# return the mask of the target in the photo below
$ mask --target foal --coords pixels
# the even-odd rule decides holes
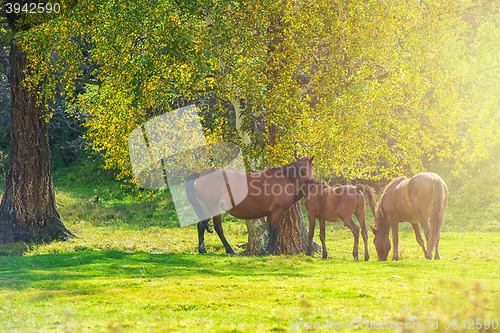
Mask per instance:
[[[350,185],[339,186],[334,188],[314,180],[307,180],[305,186],[306,197],[305,204],[308,212],[309,226],[309,240],[308,244],[307,255],[312,255],[312,241],[314,234],[316,219],[320,220],[320,239],[322,243],[322,255],[323,259],[327,259],[327,252],[325,244],[325,221],[334,222],[342,220],[346,226],[350,229],[354,236],[354,244],[353,253],[354,261],[358,261],[359,227],[353,222],[352,215],[354,214],[358,220],[362,229],[362,234],[365,250],[364,257],[365,261],[369,260],[368,245],[368,236],[365,217],[365,197],[363,192],[367,195],[372,212],[374,213],[376,204],[374,197],[374,190],[370,187],[363,185],[354,186]]]

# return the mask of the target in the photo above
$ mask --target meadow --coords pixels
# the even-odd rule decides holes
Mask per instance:
[[[329,258],[325,260],[303,256],[234,257],[226,255],[216,234],[206,236],[208,255],[196,254],[197,239],[195,226],[180,228],[167,192],[156,192],[137,201],[139,193],[114,180],[114,175],[98,168],[98,163],[90,161],[57,171],[54,176],[59,211],[67,227],[79,237],[71,241],[46,244],[5,244],[0,246],[0,332],[220,332],[373,331],[426,332],[431,331],[482,332],[498,332],[500,317],[500,242],[495,184],[494,162],[489,161],[471,171],[479,176],[473,178],[449,178],[450,198],[448,211],[440,242],[441,261],[429,261],[424,258],[409,225],[402,228],[400,239],[400,261],[377,262],[371,232],[369,238],[370,261],[355,263],[351,256],[353,237],[340,223],[327,225],[327,243]],[[224,226],[228,241],[241,253],[248,238],[244,222],[228,219]],[[95,196],[99,196],[99,203],[90,202]]]

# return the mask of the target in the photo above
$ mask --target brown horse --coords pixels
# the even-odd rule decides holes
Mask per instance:
[[[369,260],[368,245],[368,239],[365,215],[365,197],[363,191],[367,195],[373,214],[376,206],[374,191],[371,187],[360,185],[355,186],[347,185],[336,187],[329,187],[326,183],[322,183],[312,180],[306,181],[306,195],[305,204],[308,212],[309,226],[309,239],[307,251],[307,255],[312,255],[312,243],[316,221],[317,218],[320,222],[320,239],[322,243],[322,255],[323,259],[327,259],[327,252],[325,244],[325,221],[334,222],[341,220],[351,231],[354,236],[354,241],[353,256],[355,261],[359,261],[358,255],[359,233],[359,228],[353,221],[352,216],[354,213],[360,224],[365,248],[364,257],[365,261]]]
[[[282,214],[306,194],[301,189],[307,180],[313,178],[313,158],[299,158],[294,162],[280,167],[276,167],[259,173],[246,173],[238,171],[221,169],[208,170],[200,174],[196,173],[187,178],[185,184],[186,194],[198,217],[200,222],[198,223],[199,253],[206,253],[204,238],[204,230],[212,232],[208,227],[209,218],[213,217],[214,227],[228,254],[237,254],[228,243],[223,234],[221,212],[221,207],[234,217],[241,219],[256,219],[268,216],[270,230],[267,250],[270,254],[274,254],[274,245],[277,233],[277,227]],[[218,174],[222,174],[224,181],[220,181]],[[193,180],[197,180],[195,185]]]
[[[447,204],[448,189],[445,183],[436,173],[424,172],[416,175],[409,179],[405,177],[400,177],[393,180],[386,187],[378,203],[372,230],[375,236],[374,241],[379,261],[386,261],[391,247],[389,234],[391,228],[394,248],[393,255],[393,260],[399,260],[398,239],[398,226],[400,222],[407,222],[411,223],[415,232],[417,242],[422,248],[427,259],[432,259],[432,255],[435,248],[435,259],[440,259],[438,248],[441,228]],[[423,228],[427,243],[427,251],[420,232],[419,223]],[[428,222],[430,217],[430,227]]]

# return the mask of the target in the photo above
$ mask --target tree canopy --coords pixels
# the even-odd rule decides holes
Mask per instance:
[[[231,141],[245,147],[246,158],[265,164],[280,164],[290,161],[295,148],[303,154],[316,156],[317,176],[327,178],[337,174],[349,179],[360,177],[373,179],[420,171],[436,160],[449,159],[455,162],[458,170],[464,162],[486,157],[488,148],[497,141],[499,82],[499,24],[500,4],[488,0],[466,1],[442,0],[389,2],[380,0],[356,2],[323,0],[279,1],[257,0],[234,1],[202,0],[198,1],[160,0],[150,2],[89,0],[79,2],[58,17],[38,25],[25,34],[23,43],[35,73],[27,84],[42,84],[41,93],[50,98],[63,91],[71,105],[90,115],[86,124],[92,145],[105,153],[107,167],[121,169],[125,175],[131,173],[126,141],[129,133],[149,118],[195,102],[203,111],[208,139],[212,141]],[[86,93],[77,97],[73,91],[77,85],[85,85]]]

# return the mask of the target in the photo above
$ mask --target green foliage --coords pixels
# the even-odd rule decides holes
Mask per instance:
[[[348,178],[372,176],[377,178],[383,175],[387,177],[402,174],[413,174],[427,167],[429,161],[451,158],[459,164],[485,156],[487,147],[496,140],[493,134],[496,124],[489,115],[494,95],[481,92],[482,82],[477,81],[476,68],[469,63],[458,65],[457,61],[468,53],[463,36],[470,30],[462,16],[473,10],[468,3],[448,1],[433,2],[422,5],[417,2],[382,3],[375,1],[361,4],[344,5],[341,19],[337,23],[338,36],[335,69],[325,74],[323,84],[319,87],[325,100],[318,107],[320,112],[315,121],[321,120],[321,128],[311,125],[310,138],[319,131],[319,163],[330,166],[332,170],[340,170]],[[325,155],[329,163],[320,161]],[[481,42],[479,37],[470,43]]]
[[[226,139],[244,145],[247,159],[261,159],[264,164],[281,164],[289,161],[295,146],[304,154],[315,155],[323,178],[340,175],[348,179],[363,177],[375,179],[424,170],[433,160],[452,159],[458,170],[463,163],[486,157],[488,148],[497,140],[495,112],[498,108],[498,67],[494,62],[500,50],[497,40],[499,11],[498,4],[488,0],[474,1],[387,2],[379,1],[340,3],[332,1],[272,2],[262,0],[189,2],[162,0],[144,5],[138,2],[82,1],[59,18],[36,26],[24,40],[30,61],[36,69],[30,84],[42,83],[45,95],[51,96],[61,85],[69,94],[77,81],[98,83],[75,103],[91,115],[88,121],[88,137],[95,148],[105,151],[107,168],[119,168],[126,175],[130,174],[126,140],[129,132],[150,117],[210,96],[216,96],[222,109],[210,132],[213,140]],[[236,130],[227,121],[227,103],[232,105]],[[83,77],[90,67],[90,77]]]
[[[87,138],[93,142],[95,148],[105,152],[109,168],[120,168],[126,172],[131,170],[127,152],[127,135],[146,119],[146,114],[162,113],[170,108],[170,104],[180,97],[188,97],[205,84],[199,81],[203,73],[191,73],[193,68],[203,68],[195,44],[200,26],[193,23],[194,17],[182,12],[170,1],[156,1],[145,6],[141,3],[129,3],[101,1],[83,1],[60,19],[42,25],[25,40],[32,40],[25,46],[30,49],[30,59],[37,72],[28,84],[42,83],[43,93],[50,98],[61,87],[71,96],[76,82],[84,83],[92,81],[99,84],[98,88],[87,87],[87,94],[77,102],[78,107],[92,116],[86,124],[89,129]],[[49,37],[51,28],[58,30],[56,35]]]

